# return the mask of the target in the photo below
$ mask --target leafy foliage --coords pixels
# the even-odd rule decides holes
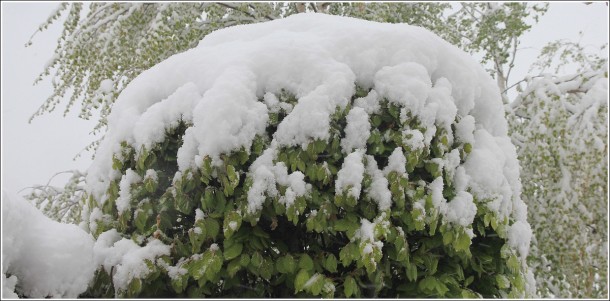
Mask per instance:
[[[292,206],[281,202],[288,187],[276,184],[281,196],[268,196],[261,210],[249,211],[247,194],[253,182],[248,168],[267,147],[276,128],[286,114],[280,113],[269,122],[267,136],[258,136],[250,149],[242,149],[222,156],[222,164],[215,166],[207,156],[197,168],[180,172],[176,163],[176,153],[188,124],[184,123],[166,133],[166,140],[151,149],[138,151],[123,143],[123,158],[114,160],[114,169],[124,174],[130,169],[143,177],[151,169],[156,171],[157,180],[143,180],[130,186],[131,199],[129,209],[118,213],[116,202],[120,192],[118,182],[110,183],[104,202],[89,197],[90,208],[98,206],[108,218],[95,222],[95,236],[115,227],[125,237],[138,241],[143,237],[153,237],[171,246],[171,254],[149,262],[150,272],[141,278],[134,278],[126,290],[113,290],[112,275],[101,269],[86,296],[97,297],[171,297],[503,297],[518,297],[524,295],[526,266],[506,243],[506,228],[511,222],[508,218],[500,220],[485,204],[486,200],[475,200],[478,210],[474,223],[466,227],[446,222],[433,204],[428,184],[438,176],[448,179],[442,194],[450,201],[455,193],[448,170],[428,163],[434,158],[442,158],[448,151],[457,150],[463,163],[469,152],[463,143],[449,143],[445,131],[438,129],[429,148],[411,150],[400,133],[405,128],[424,130],[417,118],[401,119],[397,107],[383,100],[380,113],[370,115],[376,131],[367,142],[367,160],[375,160],[380,166],[387,165],[389,155],[398,147],[408,154],[409,179],[393,171],[387,177],[394,202],[390,210],[380,211],[367,192],[358,200],[344,192],[335,190],[335,182],[345,156],[341,151],[340,143],[350,106],[342,110],[338,108],[331,121],[331,138],[327,141],[313,141],[305,148],[281,148],[275,162],[284,164],[293,172],[302,172],[311,188],[307,195],[297,197]],[[362,191],[370,189],[372,178],[365,174]],[[363,234],[364,224],[372,226],[372,237]],[[367,95],[368,90],[359,89],[352,99]],[[282,94],[279,101],[293,101],[293,96]],[[475,234],[474,240],[466,233],[470,230]],[[181,273],[169,272],[178,269]]]
[[[54,219],[59,222],[77,224],[81,222],[81,215],[83,208],[85,197],[84,185],[85,179],[85,175],[77,170],[58,173],[50,179],[46,185],[38,185],[28,188],[32,191],[24,197],[31,202],[46,215]],[[70,178],[63,188],[49,185],[54,177],[63,173],[72,173]]]
[[[534,267],[541,296],[557,296],[575,298],[592,297],[607,298],[607,266],[608,158],[608,122],[607,83],[604,89],[603,82],[607,82],[607,59],[585,53],[579,45],[558,41],[548,45],[541,54],[539,66],[550,64],[555,56],[559,56],[559,66],[575,62],[584,69],[578,74],[562,76],[547,75],[542,78],[529,79],[525,88],[511,106],[513,111],[508,115],[522,168],[523,198],[528,205],[529,219],[535,235],[530,261]]]

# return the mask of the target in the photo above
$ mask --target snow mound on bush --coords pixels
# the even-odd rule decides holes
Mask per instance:
[[[443,107],[454,106],[460,116],[473,115],[478,126],[499,137],[506,137],[507,127],[498,90],[488,75],[469,55],[424,29],[403,24],[385,24],[322,14],[299,14],[281,20],[245,26],[236,26],[214,32],[204,38],[196,48],[174,56],[141,74],[120,95],[108,120],[108,130],[88,174],[89,189],[100,200],[109,182],[121,176],[111,168],[112,154],[119,153],[121,140],[133,145],[149,147],[159,140],[159,133],[175,124],[179,118],[194,124],[187,130],[178,160],[181,170],[196,166],[205,155],[218,159],[220,154],[251,145],[254,136],[265,131],[268,109],[262,99],[267,92],[278,94],[282,88],[297,96],[299,102],[278,127],[275,137],[280,146],[304,145],[313,139],[329,138],[329,120],[336,107],[344,107],[354,92],[355,84],[365,87],[374,87],[379,98],[387,97],[423,116],[432,114],[446,124],[452,124],[455,112],[442,115]]]

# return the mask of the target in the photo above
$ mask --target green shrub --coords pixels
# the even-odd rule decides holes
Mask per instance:
[[[370,114],[371,133],[360,156],[367,169],[362,178],[359,199],[350,192],[353,187],[337,186],[338,175],[347,155],[342,151],[341,142],[346,125],[346,118],[356,98],[366,96],[369,90],[358,88],[345,110],[338,108],[331,121],[331,138],[327,141],[311,141],[307,147],[279,148],[273,162],[285,166],[290,174],[302,173],[308,192],[300,195],[277,183],[278,195],[267,194],[260,210],[249,207],[248,193],[253,184],[251,166],[266,150],[278,125],[287,114],[283,109],[270,115],[266,136],[257,136],[251,148],[223,154],[221,166],[213,166],[209,157],[204,158],[198,168],[179,172],[176,158],[185,130],[191,125],[184,122],[166,132],[166,140],[150,149],[135,149],[123,142],[121,160],[115,156],[112,167],[124,175],[135,172],[140,179],[128,187],[129,205],[119,214],[116,203],[124,192],[118,179],[110,184],[101,210],[105,218],[93,221],[91,229],[95,236],[114,228],[123,236],[144,245],[147,238],[153,237],[171,247],[169,254],[145,261],[149,268],[145,276],[133,278],[126,289],[113,288],[112,274],[102,268],[97,272],[94,282],[84,296],[97,297],[170,297],[438,297],[450,298],[471,297],[516,297],[524,294],[526,267],[514,249],[507,245],[506,230],[512,221],[498,218],[485,204],[485,200],[474,199],[477,209],[473,224],[467,226],[448,222],[434,205],[432,183],[439,178],[443,179],[442,197],[451,202],[457,195],[453,182],[453,171],[443,168],[437,159],[455,151],[462,164],[474,146],[460,142],[439,126],[428,147],[412,149],[404,130],[427,132],[418,119],[384,99],[377,114]],[[390,156],[398,150],[405,155],[405,174],[395,171],[387,172],[385,185],[391,194],[391,208],[382,211],[370,190],[376,179],[374,163],[381,168],[388,164]],[[277,97],[284,103],[295,103],[295,98],[286,92]],[[89,196],[89,208],[96,208],[99,200]]]

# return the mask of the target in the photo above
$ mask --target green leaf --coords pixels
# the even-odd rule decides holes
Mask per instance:
[[[227,267],[227,271],[230,277],[234,277],[237,273],[243,267],[240,263],[240,261],[241,260],[237,259],[230,262],[229,263]],[[226,254],[225,255],[226,257]]]
[[[448,230],[442,233],[443,237],[443,243],[445,246],[450,244],[452,243],[454,238],[452,230]]]
[[[490,223],[493,230],[497,231],[498,225],[498,223],[496,217],[492,216],[490,219]]]
[[[316,277],[314,279],[309,281],[314,281],[306,288],[315,296],[316,296],[320,294],[324,285],[325,281],[324,282],[324,277],[319,274],[316,274],[312,277]]]
[[[142,280],[138,278],[135,278],[129,283],[128,288],[128,296],[131,297],[137,296],[142,290]]]
[[[134,221],[136,226],[139,231],[140,232],[144,232],[146,227],[146,223],[148,218],[148,214],[144,212],[145,211],[141,209],[137,209],[135,212],[135,221]]]
[[[309,255],[307,254],[303,254],[300,259],[299,264],[299,268],[309,271],[312,271],[314,267],[313,261]]]
[[[327,145],[326,141],[322,140],[315,140],[314,143],[316,153],[321,153],[325,150]]]
[[[233,182],[235,181],[239,181],[239,174],[237,174],[235,169],[233,165],[228,165],[226,170],[227,172],[227,176],[229,180],[229,181]]]
[[[223,233],[225,237],[225,238],[229,238],[241,227],[242,219],[241,215],[234,211],[230,211],[225,217],[224,221],[223,222]]]
[[[286,274],[290,274],[294,273],[296,269],[296,265],[293,257],[290,254],[279,258],[276,263],[276,268],[278,272]]]
[[[335,256],[336,255],[331,254],[326,258],[325,263],[325,267],[328,271],[332,273],[336,273],[337,271],[337,260]]]
[[[259,268],[261,266],[263,259],[259,252],[255,252],[252,256],[250,262],[255,268]]]
[[[472,151],[472,145],[469,143],[465,143],[464,146],[464,152],[468,154]]]
[[[155,181],[151,179],[147,179],[146,181],[145,179],[145,187],[146,191],[150,193],[154,193],[156,190],[156,185]]]
[[[307,270],[303,269],[301,269],[298,273],[295,279],[294,286],[295,284],[295,293],[297,293],[303,290],[305,284],[310,278],[309,272]]]
[[[510,287],[510,283],[509,279],[506,276],[499,274],[495,277],[498,288],[503,289],[505,289]]]
[[[417,279],[418,275],[417,267],[415,263],[410,263],[412,264],[407,265],[406,271],[407,273],[407,277],[410,282],[414,281]]]
[[[436,284],[435,288],[439,296],[441,297],[445,296],[445,295],[449,290],[447,286],[443,283],[441,281],[437,281]]]
[[[204,274],[207,266],[212,256],[211,252],[207,251],[202,254],[201,258],[200,258],[191,262],[188,269],[190,275],[196,280],[202,279],[205,274]]]
[[[242,254],[239,261],[241,266],[243,267],[247,267],[249,265],[250,261],[250,257],[246,254]]]
[[[213,172],[211,162],[211,158],[208,156],[206,156],[203,161],[203,165],[201,171],[203,176],[204,176],[210,180]]]
[[[189,239],[191,246],[191,252],[194,253],[198,253],[205,239],[206,235],[205,227],[202,227],[197,224],[201,224],[202,223],[198,221],[195,226],[194,228],[190,229],[188,233]],[[199,229],[200,230],[195,230],[195,229]]]
[[[241,255],[243,248],[243,244],[241,243],[236,243],[232,245],[224,250],[224,256],[225,260],[230,260],[235,258],[240,255]]]
[[[466,287],[470,285],[474,280],[474,276],[469,276],[464,282],[464,286],[466,286]]]
[[[171,278],[171,283],[172,287],[176,293],[180,294],[185,288],[188,280],[188,274],[185,275]]]
[[[419,289],[424,292],[431,292],[436,290],[437,283],[437,279],[435,277],[431,276],[426,276],[428,277],[423,278],[418,284]]]
[[[466,233],[462,232],[458,236],[456,240],[455,240],[453,244],[454,248],[458,251],[464,251],[469,249],[471,243],[471,239],[470,238]]]
[[[316,175],[318,180],[324,180],[326,176],[326,170],[323,166],[319,166],[317,169]]]
[[[209,188],[206,188],[205,191],[202,196],[201,200],[201,204],[203,209],[213,209],[214,207],[214,194],[213,189]]]
[[[223,262],[222,258],[222,254],[217,254],[219,255],[214,254],[216,255],[213,255],[208,265],[207,264],[207,269],[205,270],[205,274],[208,280],[212,280],[215,278],[222,268]]]
[[[516,273],[519,271],[519,263],[516,256],[514,254],[512,255],[511,255],[507,262],[507,265],[511,272]]]
[[[187,215],[192,214],[193,210],[193,208],[195,205],[194,203],[188,195],[180,193],[176,193],[175,201],[176,209],[180,212]]]
[[[204,221],[207,237],[212,239],[215,240],[219,233],[220,228],[219,224],[215,219],[211,218],[205,218]]]
[[[358,291],[358,287],[356,282],[352,276],[347,276],[345,281],[344,284],[344,293],[346,298],[348,298],[353,295]]]

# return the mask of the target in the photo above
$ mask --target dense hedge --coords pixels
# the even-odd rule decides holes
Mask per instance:
[[[434,158],[442,158],[454,149],[459,152],[460,163],[464,162],[473,146],[454,139],[455,133],[447,133],[439,126],[428,147],[412,149],[403,130],[426,132],[418,119],[384,99],[378,114],[370,114],[371,133],[362,157],[366,167],[372,158],[380,169],[386,166],[390,156],[398,149],[405,155],[407,176],[392,170],[386,177],[392,201],[390,210],[381,211],[369,193],[374,177],[365,172],[360,196],[357,200],[347,189],[336,191],[336,182],[346,156],[341,149],[341,139],[345,136],[346,118],[356,98],[366,96],[370,90],[358,88],[350,103],[345,109],[338,108],[331,121],[331,138],[327,141],[312,141],[307,147],[279,148],[274,163],[283,162],[290,172],[301,172],[310,186],[306,195],[296,197],[292,205],[285,206],[286,187],[278,184],[279,197],[267,196],[261,211],[248,209],[248,192],[253,183],[249,167],[268,147],[279,124],[287,114],[286,108],[270,115],[266,136],[258,136],[250,148],[223,155],[221,166],[214,167],[208,156],[201,162],[198,169],[179,172],[176,158],[185,130],[191,125],[184,122],[167,132],[165,141],[151,149],[135,149],[124,142],[121,155],[115,156],[113,168],[124,175],[135,172],[142,180],[128,187],[120,187],[120,179],[110,183],[104,203],[89,196],[89,208],[100,207],[106,218],[96,221],[91,230],[95,237],[112,228],[143,246],[148,238],[157,239],[171,247],[170,255],[147,261],[150,271],[140,278],[133,278],[126,289],[113,288],[112,270],[100,269],[85,297],[150,297],[423,297],[520,297],[525,289],[525,266],[506,242],[506,230],[510,219],[499,220],[484,204],[487,200],[473,199],[478,208],[473,224],[466,227],[446,221],[434,207],[430,185],[438,176],[444,179],[443,197],[450,203],[457,194],[453,184],[453,171],[444,169]],[[129,207],[119,214],[116,203],[122,193],[130,198]],[[294,105],[296,98],[285,92],[277,96],[281,102]]]

